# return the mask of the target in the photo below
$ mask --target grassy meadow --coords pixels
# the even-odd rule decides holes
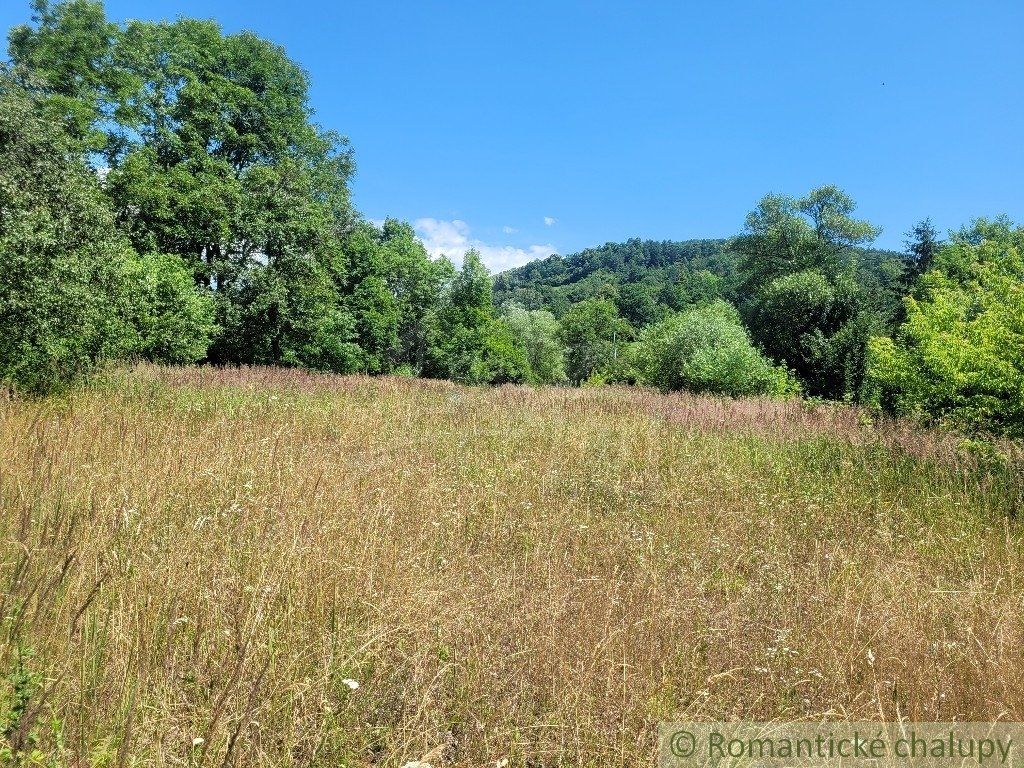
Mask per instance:
[[[1024,720],[1024,481],[1012,445],[1001,455],[896,422],[877,424],[856,408],[763,400],[727,400],[625,389],[475,388],[404,378],[336,377],[276,369],[159,368],[144,365],[58,399],[0,401],[0,662],[0,718],[4,748],[28,754],[28,764],[90,766],[399,766],[418,759],[438,766],[643,766],[654,762],[656,722],[667,719]]]

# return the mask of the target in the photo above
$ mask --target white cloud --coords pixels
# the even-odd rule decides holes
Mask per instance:
[[[554,225],[557,221],[557,219],[553,217],[549,216],[543,216],[544,225],[549,227]]]
[[[512,234],[518,232],[518,229],[515,228],[508,225],[504,225],[502,231],[506,234]]]
[[[471,236],[471,230],[467,223],[458,219],[449,221],[430,218],[419,218],[413,224],[418,236],[431,256],[435,258],[444,255],[457,264],[461,262],[466,252],[471,249],[477,250],[486,266],[494,273],[514,267],[535,259],[544,258],[558,251],[552,244],[532,245],[522,248],[489,244]]]

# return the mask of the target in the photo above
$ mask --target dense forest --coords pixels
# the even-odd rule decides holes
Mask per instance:
[[[535,262],[492,278],[475,251],[457,268],[445,258],[431,259],[408,223],[391,219],[376,227],[354,209],[349,192],[355,154],[344,138],[314,123],[307,74],[280,47],[249,32],[226,34],[215,21],[180,18],[174,22],[109,21],[101,2],[34,0],[32,21],[9,32],[9,61],[0,72],[0,379],[7,389],[28,395],[60,390],[110,361],[297,366],[333,372],[425,376],[475,384],[636,384],[730,395],[806,396],[851,401],[979,433],[1024,435],[1024,229],[1001,217],[979,219],[942,238],[927,220],[912,227],[904,254],[872,249],[880,230],[855,216],[855,202],[839,188],[828,184],[799,197],[770,194],[755,204],[733,239],[674,242],[629,241]]]

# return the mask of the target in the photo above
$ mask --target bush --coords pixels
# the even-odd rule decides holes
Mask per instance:
[[[644,330],[632,353],[642,383],[653,385],[664,391],[685,390],[735,396],[769,394],[784,394],[794,391],[794,386],[785,370],[775,367],[753,347],[735,309],[723,300],[708,305],[695,307],[680,313]]]
[[[529,378],[529,365],[526,350],[504,321],[490,318],[483,326],[476,328],[458,326],[447,336],[444,348],[445,364],[445,377],[463,384],[488,384],[525,383]]]
[[[579,383],[590,379],[596,374],[603,379],[615,378],[614,371],[619,367],[620,351],[632,340],[633,332],[632,326],[620,316],[615,303],[607,299],[591,299],[574,304],[561,320],[561,339],[565,347],[565,362],[567,375],[570,381]]]
[[[296,366],[340,373],[351,373],[360,370],[363,352],[354,341],[355,331],[352,317],[342,305],[324,265],[311,258],[280,258],[269,264],[256,264],[243,271],[227,289],[217,291],[216,302],[220,330],[209,351],[210,360],[219,363]]]
[[[488,324],[481,356],[484,372],[479,381],[493,384],[516,383],[526,383],[530,378],[530,367],[527,350],[522,341],[503,319],[494,319]]]
[[[503,320],[517,340],[518,345],[525,349],[529,365],[529,382],[537,384],[561,384],[567,380],[565,365],[565,354],[559,338],[560,332],[560,325],[553,315],[545,310],[527,310],[517,304],[512,304],[505,309]]]
[[[191,363],[205,358],[215,328],[213,299],[196,286],[192,273],[178,256],[171,254],[152,254],[143,257],[141,280],[142,303],[139,324],[141,354],[150,361],[174,364]]]
[[[1007,220],[979,221],[973,229],[963,232],[938,254],[934,267],[920,279],[916,298],[906,299],[907,317],[895,338],[882,337],[871,340],[868,375],[876,402],[889,410],[970,431],[1024,437],[1024,229],[1012,227]]]

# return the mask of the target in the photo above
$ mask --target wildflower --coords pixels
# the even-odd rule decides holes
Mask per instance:
[[[345,685],[351,690],[355,690],[359,688],[360,685],[358,681],[350,678],[344,678],[341,682]]]
[[[192,746],[197,747],[203,744],[205,740],[201,737],[194,737],[192,740]]]

